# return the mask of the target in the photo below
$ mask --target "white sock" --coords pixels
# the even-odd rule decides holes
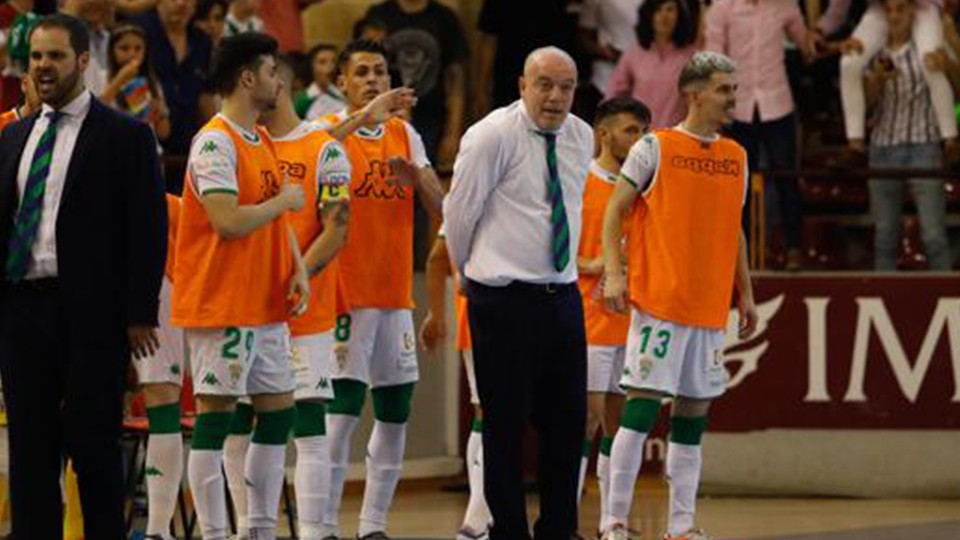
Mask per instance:
[[[359,421],[357,416],[328,413],[326,417],[328,438],[330,453],[330,493],[323,523],[327,528],[330,535],[339,536],[339,515],[347,469],[349,464],[351,436]]]
[[[589,461],[589,457],[584,455],[581,459],[578,484],[577,497],[578,507],[582,497],[584,490],[585,478],[588,467]]]
[[[295,474],[295,483],[299,536],[300,540],[321,540],[321,528],[330,493],[330,451],[327,437],[323,435],[295,438],[297,456]]]
[[[374,532],[386,530],[387,515],[401,474],[406,434],[406,423],[401,424],[383,422],[376,420],[368,444],[366,480],[358,534],[361,537]]]
[[[642,464],[644,445],[647,433],[641,433],[625,427],[620,427],[614,439],[610,459],[610,482],[608,502],[608,512],[603,524],[604,529],[615,523],[627,524],[628,517],[632,502],[636,479]]]
[[[189,456],[188,465],[188,478],[201,531],[203,540],[220,540],[226,538],[228,526],[227,522],[224,480],[221,470],[223,459],[223,452],[219,450],[202,450],[192,449]]]
[[[610,480],[610,457],[605,455],[601,451],[598,455],[597,469],[598,487],[600,498],[600,525],[598,530],[604,530],[605,526],[604,519],[608,512],[608,503]]]
[[[477,432],[471,431],[467,444],[466,453],[466,462],[469,482],[470,494],[468,503],[463,522],[463,526],[477,532],[487,529],[491,520],[490,512],[485,500],[484,489],[482,434]]]
[[[670,490],[668,530],[669,534],[681,534],[693,528],[697,493],[701,470],[702,454],[700,445],[688,445],[670,442],[668,446],[666,462],[666,472]]]
[[[170,533],[170,526],[176,507],[178,491],[181,484],[183,473],[183,444],[182,433],[149,434],[146,456],[146,479],[148,498],[148,522],[146,535],[161,535],[166,538]]]
[[[272,531],[276,529],[280,498],[285,472],[286,445],[260,444],[255,442],[250,445],[247,455],[245,470],[245,477],[247,484],[248,521],[251,532],[251,539],[260,537],[253,535],[254,529],[264,529]]]
[[[227,483],[234,508],[238,532],[241,536],[249,534],[247,495],[244,478],[246,458],[251,439],[251,434],[245,435],[230,435],[226,438],[224,446],[224,467]]]

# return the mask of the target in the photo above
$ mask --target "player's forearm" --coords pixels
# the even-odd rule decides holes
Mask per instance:
[[[426,275],[428,302],[428,309],[437,317],[443,318],[445,314],[446,279],[450,274],[450,261],[445,242],[439,237],[430,252],[426,265]]]
[[[287,207],[278,196],[256,205],[237,205],[235,195],[215,194],[210,194],[203,197],[205,207],[212,226],[219,236],[227,240],[241,238],[248,235],[276,219],[285,212]],[[234,202],[216,200],[221,197],[232,197]]]
[[[338,141],[342,142],[349,136],[369,122],[366,110],[360,110],[349,114],[347,118],[329,129],[328,133]]]
[[[620,277],[623,273],[623,264],[620,255],[621,251],[620,246],[623,228],[623,221],[633,199],[624,196],[622,189],[618,184],[604,214],[602,231],[603,271],[609,276]]]
[[[287,235],[290,248],[294,263],[295,274],[307,274],[307,270],[304,261],[302,253],[299,246],[299,242],[292,227],[288,225],[287,228]]]
[[[339,253],[346,243],[348,227],[346,221],[325,220],[324,230],[309,247],[304,255],[304,260],[307,270],[311,276],[321,273],[333,260]]]
[[[603,273],[604,261],[602,257],[596,259],[584,257],[578,257],[577,260],[578,273],[581,275],[599,275]]]
[[[442,219],[442,208],[445,191],[436,174],[431,167],[420,167],[417,172],[416,188],[421,198],[421,203],[426,211],[434,218]]]
[[[740,230],[740,237],[735,277],[736,281],[736,286],[741,299],[753,299],[753,291],[749,265],[748,244],[744,233]]]

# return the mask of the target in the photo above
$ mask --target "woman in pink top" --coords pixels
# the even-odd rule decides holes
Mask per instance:
[[[652,111],[652,127],[666,127],[673,126],[680,122],[686,113],[685,105],[675,84],[665,84],[665,81],[676,81],[683,67],[695,52],[696,26],[685,3],[680,0],[646,0],[640,8],[636,29],[637,41],[620,59],[609,81],[605,97],[632,97],[646,104]]]

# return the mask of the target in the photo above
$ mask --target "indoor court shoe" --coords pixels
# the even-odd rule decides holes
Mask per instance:
[[[489,540],[489,532],[486,530],[480,531],[478,532],[469,527],[462,527],[457,533],[456,540]]]
[[[701,529],[692,529],[686,532],[676,535],[664,535],[663,540],[710,540],[710,537]]]
[[[602,540],[631,540],[627,527],[622,524],[618,523],[611,526],[602,536]]]
[[[389,536],[385,532],[381,531],[376,531],[363,536],[362,537],[358,536],[358,540],[391,540]]]

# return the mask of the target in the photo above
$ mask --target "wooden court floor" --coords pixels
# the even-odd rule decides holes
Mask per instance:
[[[960,540],[960,500],[894,500],[763,498],[708,498],[698,501],[698,524],[716,539],[813,540]],[[466,493],[447,491],[450,481],[403,482],[389,518],[389,533],[397,539],[452,539],[460,523],[467,498]],[[659,538],[666,526],[667,500],[666,485],[659,479],[643,478],[638,485],[630,526],[647,540]],[[581,534],[588,539],[593,538],[599,517],[599,504],[595,476],[587,480],[587,491],[581,505]],[[361,485],[349,485],[343,505],[342,525],[344,536],[355,534],[362,496]],[[528,505],[531,517],[536,515],[536,497],[530,496]]]

